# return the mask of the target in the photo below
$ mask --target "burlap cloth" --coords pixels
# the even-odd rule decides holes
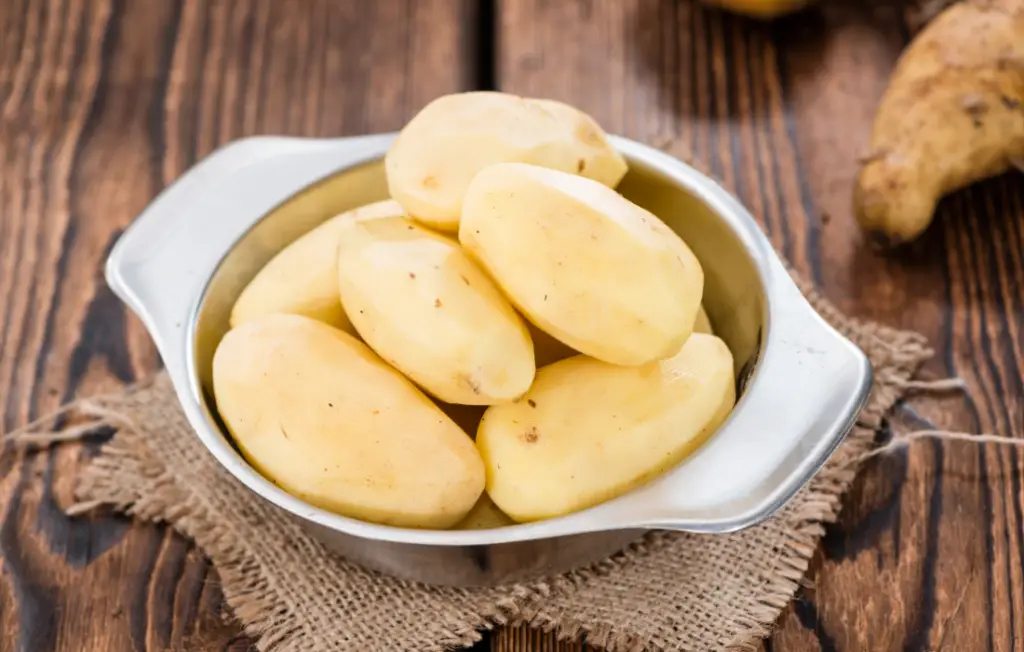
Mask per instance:
[[[585,635],[588,644],[614,651],[755,649],[796,591],[826,524],[836,518],[841,496],[854,479],[859,456],[872,447],[874,429],[906,389],[913,374],[930,353],[922,336],[847,318],[813,292],[804,289],[820,313],[866,352],[875,368],[875,387],[855,429],[822,471],[778,515],[762,525],[731,535],[698,535],[655,531],[614,557],[590,568],[530,584],[467,590],[422,586],[370,572],[330,553],[290,521],[234,481],[201,446],[179,408],[167,377],[162,374],[125,394],[91,401],[84,410],[120,427],[80,479],[77,512],[105,503],[139,519],[168,523],[195,542],[208,555],[220,575],[226,602],[265,652],[389,651],[433,651],[469,645],[480,639],[480,630],[514,622],[528,622],[567,638]]]

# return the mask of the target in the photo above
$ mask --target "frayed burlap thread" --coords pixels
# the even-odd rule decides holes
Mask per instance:
[[[162,374],[122,395],[90,400],[119,430],[83,474],[76,494],[84,507],[106,504],[142,520],[168,523],[196,542],[219,571],[227,604],[264,652],[430,652],[466,646],[480,639],[480,630],[521,621],[571,639],[585,634],[588,643],[615,652],[662,651],[754,650],[798,589],[827,523],[834,520],[863,455],[872,449],[875,430],[889,410],[909,388],[918,366],[932,354],[921,335],[847,318],[805,284],[801,286],[818,312],[865,351],[875,367],[875,384],[870,399],[849,437],[825,467],[780,513],[762,525],[731,535],[697,535],[654,531],[610,559],[585,569],[543,581],[492,588],[464,589],[425,586],[380,575],[333,555],[292,522],[236,483],[200,445],[179,408],[168,379]]]

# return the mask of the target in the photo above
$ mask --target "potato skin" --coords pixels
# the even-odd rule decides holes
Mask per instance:
[[[252,319],[227,333],[216,350],[213,362],[213,385],[218,411],[246,459],[260,472],[292,495],[324,509],[369,522],[415,528],[448,528],[462,519],[476,503],[484,486],[484,468],[471,440],[418,389],[377,357],[366,345],[340,330],[300,315],[272,314]]]
[[[487,275],[466,255],[457,242],[403,218],[385,218],[349,224],[338,236],[338,285],[341,301],[357,332],[378,354],[429,393],[448,404],[489,405],[510,401],[527,392],[535,373],[533,344],[523,321]]]
[[[697,449],[723,422],[736,402],[732,355],[723,341],[712,335],[694,333],[674,358],[638,367],[615,366],[580,355],[541,369],[530,392],[518,403],[488,408],[478,430],[476,443],[487,469],[487,493],[499,508],[516,521],[527,522],[556,517],[578,511],[622,495],[671,468]]]
[[[678,351],[692,331],[701,303],[704,275],[700,264],[685,243],[655,216],[599,183],[571,174],[520,163],[499,163],[484,169],[473,181],[465,197],[459,239],[465,249],[485,268],[523,315],[544,331],[579,352],[613,364],[637,365],[669,357]]]
[[[984,2],[966,1],[954,4],[930,22],[902,53],[877,110],[868,149],[857,176],[853,196],[854,211],[860,225],[880,244],[897,245],[915,240],[930,225],[940,197],[973,183],[1006,172],[1024,155],[1024,0],[992,0]]]
[[[404,215],[401,206],[392,199],[366,205],[338,215],[326,221],[291,243],[268,262],[242,291],[233,307],[230,317],[230,325],[234,327],[253,318],[272,313],[282,313],[303,315],[353,334],[355,330],[343,310],[338,295],[336,262],[337,236],[346,224],[363,220]]]
[[[618,184],[627,169],[626,162],[608,142],[604,133],[590,117],[565,104],[549,100],[537,100],[494,91],[475,91],[442,96],[426,105],[402,130],[386,155],[385,162],[389,192],[405,209],[409,216],[435,229],[451,232],[457,232],[465,190],[478,171],[489,164],[504,161],[520,161],[584,175],[612,187]]]

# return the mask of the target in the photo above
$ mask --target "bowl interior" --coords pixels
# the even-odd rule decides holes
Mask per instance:
[[[733,352],[740,395],[755,369],[762,347],[767,318],[766,294],[754,257],[728,221],[714,212],[699,196],[655,166],[627,157],[631,169],[617,189],[627,198],[654,213],[683,238],[701,262],[705,274],[704,305],[716,334],[723,339]],[[227,330],[231,308],[244,287],[277,252],[320,223],[341,212],[388,197],[382,159],[344,169],[307,187],[272,210],[247,231],[223,258],[204,292],[195,321],[193,360],[206,409],[216,419],[217,412],[212,391],[212,358],[217,345]],[[215,425],[230,445],[235,446],[221,422]]]

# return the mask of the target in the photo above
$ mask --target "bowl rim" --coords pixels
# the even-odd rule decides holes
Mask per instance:
[[[384,158],[397,132],[341,138],[304,138],[259,136],[233,141],[205,157],[165,188],[121,235],[106,259],[106,279],[112,291],[136,313],[156,343],[184,414],[202,444],[223,468],[247,489],[301,522],[341,536],[426,547],[482,547],[616,530],[673,529],[694,532],[729,532],[762,522],[786,504],[828,458],[845,436],[867,399],[872,379],[870,361],[856,346],[833,329],[804,299],[755,219],[736,198],[710,177],[664,152],[620,136],[609,136],[609,142],[635,166],[643,167],[690,195],[721,221],[743,249],[763,297],[761,341],[746,388],[729,417],[698,450],[668,470],[623,495],[568,515],[498,528],[471,530],[433,530],[395,527],[358,520],[318,508],[276,486],[243,458],[211,410],[197,367],[196,328],[212,282],[239,241],[283,203],[329,178]],[[795,427],[800,440],[785,435],[764,449],[747,431],[764,427],[763,417],[789,413],[775,409],[777,396],[765,371],[804,375],[804,389],[825,401],[814,409],[791,404],[799,418],[768,419],[781,433]],[[692,499],[716,501],[729,488],[716,481],[725,466],[732,466],[738,441],[748,441],[771,456],[745,455],[746,460],[770,460],[745,465],[766,484],[734,486],[727,511],[717,514],[711,502],[706,510]],[[718,438],[731,438],[729,446],[714,445]],[[680,475],[683,466],[697,471]],[[698,458],[712,462],[705,470]],[[828,393],[817,390],[823,380]]]
[[[567,515],[495,528],[464,530],[418,529],[373,523],[335,513],[311,504],[279,487],[249,464],[230,441],[230,435],[219,426],[202,388],[195,355],[200,308],[218,271],[231,251],[272,211],[252,222],[224,252],[204,282],[188,319],[186,351],[189,392],[202,411],[207,431],[200,436],[205,446],[238,458],[241,464],[226,464],[220,455],[214,455],[224,467],[250,490],[292,515],[331,530],[367,539],[412,544],[442,546],[480,546],[576,535],[605,530],[647,528],[641,524],[626,522],[616,523],[613,517],[639,489],[673,475],[692,454],[667,471],[622,495]],[[638,163],[654,169],[702,203],[732,231],[754,265],[767,305],[772,301],[767,278],[772,272],[765,258],[776,255],[767,245],[760,228],[747,210],[711,178],[674,157],[627,139],[610,135],[610,140],[632,165]],[[311,180],[308,185],[285,198],[282,203],[289,201],[305,189],[357,166],[379,162],[386,152],[381,149],[377,154],[342,165],[325,177]],[[748,384],[748,388],[726,420],[708,441],[727,428],[735,415],[743,410],[749,395],[757,389],[760,367],[758,363]],[[724,531],[739,529],[758,520],[759,514],[751,514],[715,530]],[[771,324],[766,314],[760,359],[764,356],[771,340],[768,335]]]

